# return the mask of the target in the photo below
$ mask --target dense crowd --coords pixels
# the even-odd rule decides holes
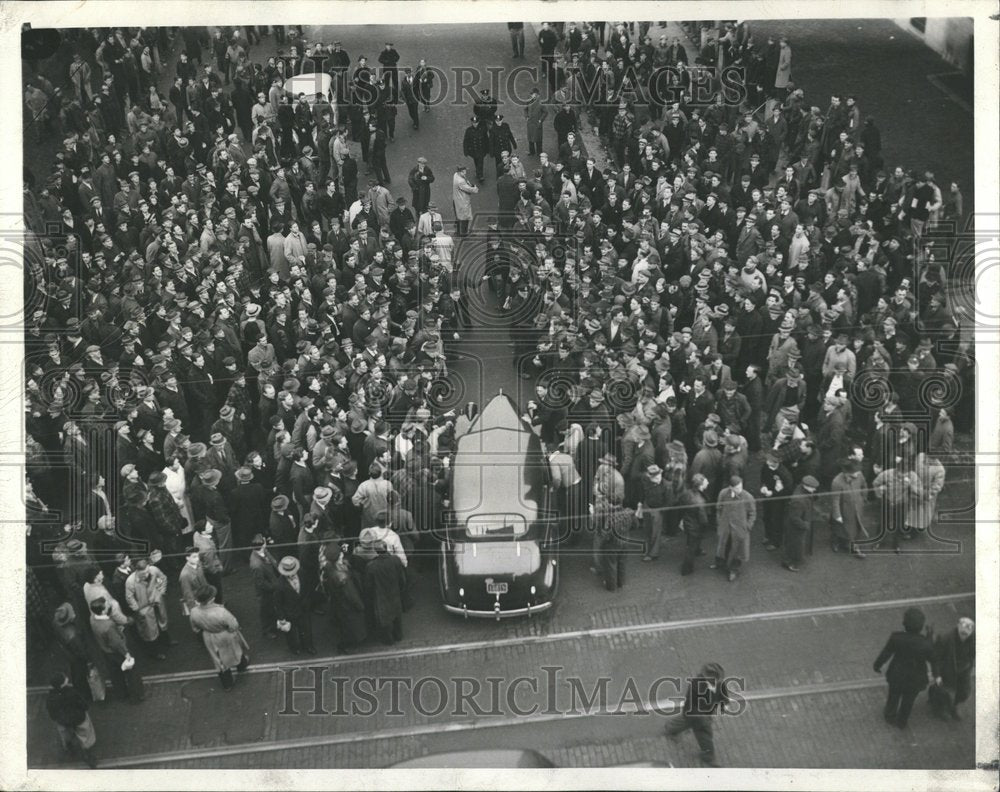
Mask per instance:
[[[409,198],[393,196],[387,157],[401,103],[415,131],[432,105],[435,72],[422,59],[407,67],[391,42],[372,60],[305,38],[301,28],[80,30],[75,35],[66,91],[37,74],[28,78],[25,99],[29,134],[63,136],[51,173],[25,172],[26,274],[26,407],[29,623],[37,639],[53,638],[69,659],[69,686],[83,697],[102,695],[104,681],[140,700],[132,650],[162,658],[172,643],[165,602],[177,596],[228,688],[248,661],[247,646],[224,598],[225,577],[249,564],[264,633],[285,636],[291,652],[313,652],[312,611],[324,610],[343,652],[371,637],[396,642],[415,577],[448,506],[450,455],[474,411],[447,404],[448,352],[473,321],[471,297],[510,318],[516,373],[536,385],[524,415],[546,449],[563,522],[592,529],[595,570],[612,591],[625,583],[624,539],[633,528],[646,538],[645,561],[657,559],[666,536],[683,535],[682,574],[693,572],[704,536],[717,532],[709,563],[733,581],[750,557],[752,529],[760,514],[764,544],[794,573],[811,550],[813,522],[829,514],[833,549],[864,558],[867,549],[930,533],[956,431],[971,430],[974,361],[970,317],[954,299],[934,229],[963,220],[961,191],[918,167],[899,164],[855,96],[808,99],[794,83],[790,42],[758,41],[745,25],[725,27],[690,50],[646,24],[570,23],[537,28],[543,80],[523,108],[481,93],[461,145],[475,172],[460,164],[444,186],[422,156],[408,173]],[[469,237],[473,197],[489,179],[497,183],[495,220],[481,236]],[[746,89],[734,103],[705,66],[743,66]],[[287,91],[290,77],[329,73],[331,90]],[[280,54],[258,63],[249,48],[273,33]],[[509,24],[513,56],[524,57],[524,25]],[[760,458],[759,488],[751,493],[743,480]],[[875,522],[865,510],[872,497],[882,505]]]

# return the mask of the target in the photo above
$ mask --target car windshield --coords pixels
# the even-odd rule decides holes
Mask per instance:
[[[527,523],[523,516],[515,514],[487,514],[471,516],[466,523],[466,534],[471,538],[480,538],[519,537],[527,533],[528,527]]]

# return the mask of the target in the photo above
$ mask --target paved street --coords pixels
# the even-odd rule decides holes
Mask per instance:
[[[435,570],[420,574],[401,643],[391,649],[368,643],[357,656],[335,657],[326,615],[316,615],[317,666],[324,667],[324,702],[333,708],[332,676],[473,678],[527,676],[543,680],[543,666],[561,666],[589,691],[599,676],[608,676],[612,710],[629,678],[635,681],[644,707],[651,682],[659,676],[686,676],[710,658],[744,681],[748,705],[741,717],[719,718],[717,739],[722,765],[751,767],[972,767],[975,723],[971,706],[960,724],[931,721],[921,696],[908,731],[889,728],[880,716],[885,687],[870,666],[910,600],[932,599],[922,606],[934,628],[949,630],[960,615],[976,615],[972,468],[954,466],[940,502],[942,516],[937,537],[917,540],[914,549],[944,551],[870,554],[864,562],[830,551],[826,521],[816,522],[813,552],[800,575],[786,573],[756,538],[746,572],[732,585],[701,562],[694,576],[680,577],[681,539],[669,541],[660,560],[648,565],[630,557],[625,590],[610,595],[590,572],[587,552],[563,556],[561,589],[553,612],[526,621],[464,621],[443,612]],[[534,747],[560,766],[599,766],[649,760],[694,767],[698,754],[690,734],[675,747],[660,736],[663,716],[593,713],[570,717],[518,716],[506,705],[489,717],[423,716],[403,697],[400,717],[387,714],[387,704],[370,716],[282,715],[290,656],[283,642],[262,637],[248,573],[244,568],[224,581],[226,603],[242,624],[255,666],[232,693],[224,693],[179,609],[175,581],[170,596],[172,632],[181,642],[165,662],[138,658],[147,682],[147,700],[139,708],[114,702],[94,707],[100,757],[107,765],[188,768],[381,767],[428,753],[472,747]],[[759,33],[788,32],[795,54],[793,76],[814,104],[827,105],[831,90],[857,93],[862,110],[877,115],[889,163],[932,168],[943,181],[957,176],[972,201],[971,116],[927,81],[926,76],[951,69],[888,22],[870,22],[852,33],[845,22],[759,24]],[[307,28],[308,39],[342,40],[353,60],[363,53],[373,62],[386,39],[394,41],[406,66],[423,57],[450,75],[455,67],[513,66],[506,26],[498,24],[385,29],[374,26]],[[451,177],[461,157],[461,136],[472,112],[469,102],[446,101],[421,114],[420,130],[412,130],[403,107],[388,155],[393,194],[410,197],[405,175],[423,155],[437,176],[431,197],[451,220]],[[486,401],[500,389],[524,405],[532,384],[516,377],[506,329],[477,328],[454,345],[449,363],[454,373],[453,406]],[[57,766],[56,739],[37,691],[28,697],[28,756],[31,766]],[[472,202],[480,229],[497,205],[493,168],[487,164],[488,179]],[[527,156],[523,113],[504,108],[529,170],[538,162]],[[473,267],[482,243],[472,239],[457,248],[461,267]],[[43,684],[50,666],[43,657],[29,659],[29,684]],[[271,36],[251,50],[252,60],[274,53]],[[539,50],[528,27],[526,64],[535,66]],[[557,708],[566,709],[569,687],[560,686]],[[746,480],[751,492],[757,485],[756,462]],[[554,132],[546,127],[546,148],[553,150]]]
[[[382,656],[349,657],[251,673],[232,694],[222,692],[215,678],[167,681],[151,685],[143,714],[159,724],[155,733],[135,730],[131,704],[113,703],[99,709],[94,723],[107,742],[109,767],[157,762],[165,765],[181,759],[241,758],[265,745],[276,766],[290,766],[285,751],[368,744],[370,752],[355,758],[361,765],[383,766],[397,760],[379,751],[373,738],[393,736],[410,746],[409,757],[434,748],[434,735],[477,732],[466,738],[468,745],[507,747],[537,746],[530,727],[556,726],[543,745],[571,762],[570,745],[611,733],[645,741],[636,750],[639,759],[657,760],[656,733],[684,685],[666,678],[682,678],[710,656],[720,663],[746,698],[744,717],[733,717],[723,733],[731,737],[736,765],[838,766],[827,757],[811,754],[792,759],[739,745],[774,723],[810,722],[832,696],[835,712],[861,713],[864,731],[854,725],[837,742],[837,749],[877,740],[887,753],[875,766],[916,767],[920,760],[898,749],[898,735],[878,719],[883,683],[870,672],[875,642],[898,625],[900,601],[866,608],[820,609],[749,619],[722,616],[708,622],[640,627],[616,626],[580,634],[494,641],[486,645],[392,652]],[[930,732],[948,735],[926,759],[931,766],[969,766],[972,748],[970,723],[951,729],[917,711],[909,739],[920,745]],[[960,595],[920,603],[932,624],[946,624],[975,609],[973,599]],[[48,732],[31,735],[31,753],[43,763],[53,760]],[[686,765],[691,757],[674,749],[669,761]],[[360,694],[352,680],[372,678]],[[393,691],[389,678],[412,680]],[[849,751],[843,753],[841,766],[855,766]],[[837,719],[823,719],[824,729],[837,729]],[[604,697],[597,694],[600,678],[607,678]],[[41,699],[34,697],[30,708],[37,711]]]

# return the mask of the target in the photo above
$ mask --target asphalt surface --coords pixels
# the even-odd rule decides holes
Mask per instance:
[[[870,667],[888,632],[898,627],[904,600],[954,594],[925,608],[934,626],[949,628],[958,615],[974,615],[973,495],[968,484],[946,488],[940,504],[952,517],[939,528],[939,537],[959,542],[948,551],[927,537],[901,555],[876,554],[861,562],[829,551],[826,525],[817,523],[813,552],[800,575],[789,574],[756,542],[744,574],[732,585],[702,564],[693,576],[680,578],[677,539],[650,565],[630,557],[625,590],[610,595],[590,572],[587,554],[564,555],[559,600],[552,612],[527,621],[465,621],[442,612],[434,570],[423,571],[416,585],[416,605],[405,617],[403,642],[393,647],[363,646],[359,657],[336,658],[323,614],[314,618],[319,665],[346,675],[468,677],[539,675],[541,666],[559,664],[587,684],[607,673],[615,691],[630,677],[645,683],[661,674],[682,677],[712,658],[762,696],[751,700],[743,716],[719,721],[720,759],[729,766],[850,767],[971,767],[973,760],[972,714],[955,726],[931,721],[919,703],[907,733],[886,728],[879,713],[883,692]],[[660,716],[596,714],[547,721],[515,717],[506,709],[483,729],[460,717],[426,718],[404,705],[405,716],[344,717],[275,715],[284,704],[283,672],[264,669],[246,676],[233,693],[222,693],[204,651],[188,633],[171,583],[171,629],[180,642],[165,663],[138,658],[147,681],[148,700],[139,708],[110,702],[93,708],[101,758],[175,767],[376,767],[439,751],[473,747],[536,747],[561,766],[600,766],[654,760],[687,767],[697,762],[693,739],[671,747],[661,736]],[[971,118],[926,79],[951,68],[889,23],[793,22],[758,27],[789,33],[794,51],[793,77],[824,110],[832,90],[857,92],[863,112],[875,107],[889,161],[931,167],[942,178],[972,179]],[[405,66],[422,57],[451,75],[456,66],[538,64],[529,26],[525,61],[513,61],[504,24],[385,29],[373,26],[307,29],[307,37],[329,41],[340,37],[352,58],[365,53],[372,63],[386,40],[393,40]],[[393,194],[410,197],[405,178],[418,156],[426,156],[437,178],[431,193],[446,219],[452,218],[450,177],[461,158],[461,140],[472,105],[447,100],[420,114],[420,130],[412,130],[403,107],[388,155]],[[532,384],[515,376],[508,333],[502,328],[478,328],[451,345],[449,365],[454,373],[453,404],[484,402],[502,388],[522,405]],[[242,623],[255,665],[294,665],[282,641],[261,637],[248,576],[244,569],[224,581],[227,604]],[[48,767],[59,761],[39,694],[29,696],[29,764]],[[495,178],[488,163],[487,180],[473,200],[477,227],[484,228],[496,206]],[[522,149],[526,148],[523,116],[515,107],[502,109]],[[473,239],[458,248],[459,266],[476,266],[480,243]],[[29,682],[44,681],[49,660],[29,657]],[[846,605],[845,610],[780,617],[773,614]],[[770,613],[767,618],[703,624],[696,621]],[[252,49],[255,59],[274,53],[271,36]],[[949,469],[950,483],[971,477],[971,468]],[[892,604],[868,611],[849,606],[887,601]],[[504,102],[508,95],[502,80],[495,93]],[[545,143],[551,153],[554,135],[548,128]]]

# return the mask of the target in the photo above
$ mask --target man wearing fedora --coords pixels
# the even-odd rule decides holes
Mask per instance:
[[[263,487],[254,481],[253,470],[247,466],[242,466],[235,471],[236,486],[229,494],[228,499],[229,511],[233,529],[235,545],[240,548],[248,547],[254,535],[266,533],[268,506]]]
[[[315,654],[312,626],[312,591],[307,588],[307,584],[300,576],[301,565],[298,559],[292,556],[284,556],[278,564],[279,579],[274,596],[274,607],[276,618],[276,628],[285,634],[289,649],[295,656],[302,653]]]
[[[268,520],[267,535],[273,543],[272,547],[276,555],[285,556],[289,555],[296,556],[298,552],[298,528],[296,516],[288,496],[280,493],[272,499],[270,505],[270,514]]]
[[[277,637],[279,633],[276,626],[277,618],[274,607],[274,600],[280,579],[277,561],[271,551],[272,544],[261,534],[256,534],[251,541],[251,551],[249,561],[249,567],[258,603],[262,631],[269,638]]]
[[[236,569],[231,550],[233,546],[231,520],[226,500],[218,488],[223,476],[218,469],[210,468],[200,472],[191,493],[192,508],[196,522],[211,521],[214,539],[225,574],[231,574]]]
[[[786,512],[782,548],[782,565],[787,571],[798,572],[803,561],[806,538],[812,529],[812,523],[815,516],[815,494],[820,482],[810,474],[803,477],[791,495]]]

